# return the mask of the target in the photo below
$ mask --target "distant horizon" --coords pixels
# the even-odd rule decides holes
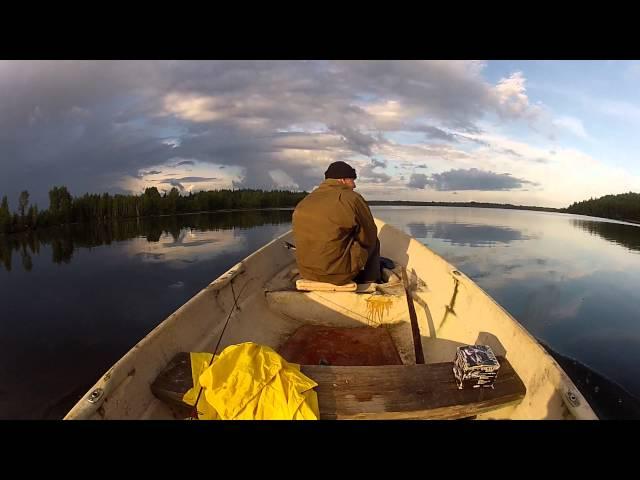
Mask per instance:
[[[550,209],[557,210],[566,209],[566,207],[551,207],[536,205],[530,205],[510,203],[484,202],[480,202],[472,200],[470,201],[440,201],[420,200],[416,201],[410,200],[386,200],[366,199],[369,204],[378,202],[393,203],[413,203],[417,204],[422,203],[430,203],[453,204],[475,204],[498,205],[510,206],[519,207],[528,207]]]
[[[376,202],[395,203],[444,203],[467,204],[473,203],[515,206],[522,207],[529,207],[559,210],[568,208],[571,204],[565,206],[557,207],[507,202],[496,202],[472,200],[438,200],[426,199],[416,200],[394,199],[379,199],[364,197],[368,203]],[[276,188],[266,189],[262,188],[240,187],[229,186],[215,189],[205,190],[200,190],[192,192],[179,192],[180,197],[201,192],[227,190],[261,190],[266,192],[275,191],[289,191],[295,193],[310,193],[310,191],[296,189]],[[79,198],[85,195],[102,195],[107,194],[112,196],[119,195],[129,195],[136,196],[143,195],[145,191],[135,192],[115,192],[104,191],[100,192],[84,192],[81,194],[74,194],[70,192],[74,198]],[[48,208],[48,199],[44,204],[40,204],[31,200],[30,205],[37,205],[40,210]],[[169,193],[170,189],[158,189],[159,193],[164,195]],[[17,205],[17,200],[13,202],[7,195],[9,205]],[[597,198],[609,195],[620,195],[618,194],[605,194]],[[6,195],[0,191],[0,198]],[[588,198],[577,200],[578,202],[590,199]],[[12,212],[18,210],[15,208],[11,208]],[[356,191],[360,190],[356,187]],[[29,192],[30,195],[34,192]]]
[[[96,193],[86,193],[80,196],[73,196],[65,186],[55,186],[49,191],[50,203],[47,209],[30,204],[28,192],[21,192],[18,210],[12,210],[4,195],[0,207],[0,234],[15,233],[69,223],[126,219],[162,215],[176,215],[223,211],[293,209],[309,192],[296,190],[236,188],[191,192],[183,196],[175,186],[170,192],[160,193],[156,187],[150,187],[140,194],[112,195],[108,192]],[[372,206],[404,206],[413,207],[426,206],[487,208],[492,209],[523,210],[584,215],[640,224],[640,193],[629,192],[621,195],[609,195],[595,199],[591,198],[565,207],[549,207],[523,204],[468,201],[406,200],[390,200],[368,199],[368,204]]]
[[[386,61],[81,61],[39,61],[1,60],[0,65],[0,190],[15,204],[21,189],[29,190],[33,202],[45,206],[48,185],[66,185],[71,192],[105,191],[131,195],[153,185],[161,189],[177,188],[183,193],[231,187],[310,190],[320,182],[329,163],[341,159],[357,168],[359,191],[367,198],[398,201],[479,202],[563,208],[583,199],[640,190],[640,164],[635,157],[640,148],[640,89],[640,61]]]

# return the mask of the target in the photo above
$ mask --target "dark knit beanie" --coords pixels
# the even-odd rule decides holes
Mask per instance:
[[[349,178],[356,179],[357,177],[355,169],[348,164],[342,161],[338,161],[329,165],[329,166],[325,173],[325,180],[330,178],[335,179]]]

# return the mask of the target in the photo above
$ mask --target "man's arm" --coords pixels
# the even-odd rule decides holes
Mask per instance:
[[[356,237],[356,239],[365,249],[369,250],[376,245],[377,237],[377,228],[369,207],[363,197],[356,193],[354,203],[356,221],[359,227]]]

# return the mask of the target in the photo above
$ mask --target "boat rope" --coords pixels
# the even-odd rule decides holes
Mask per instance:
[[[227,327],[229,323],[231,316],[235,310],[240,308],[237,303],[244,290],[249,283],[248,281],[244,284],[237,297],[236,298],[235,292],[233,286],[233,280],[231,280],[230,284],[234,303],[228,315],[221,333],[219,337],[215,348],[207,368],[211,366],[215,357],[224,334]],[[202,385],[200,385],[199,392],[194,405],[192,414],[191,419],[199,419],[199,414],[203,414],[197,410],[197,408],[203,389]]]

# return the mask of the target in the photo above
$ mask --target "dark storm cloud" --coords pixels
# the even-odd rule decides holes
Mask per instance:
[[[424,189],[429,182],[427,174],[412,174],[408,183],[407,186],[411,188]]]
[[[426,183],[435,190],[444,191],[476,190],[485,191],[497,191],[512,190],[521,188],[526,184],[536,185],[534,183],[523,179],[516,178],[509,174],[500,174],[473,168],[468,170],[456,169],[441,173],[433,174]]]
[[[195,161],[240,168],[241,176],[236,185],[269,188],[276,186],[270,172],[281,170],[304,190],[317,185],[328,162],[349,159],[355,154],[372,158],[380,146],[386,143],[384,135],[425,114],[447,128],[468,133],[480,132],[475,123],[488,110],[502,109],[490,86],[481,78],[478,64],[461,62],[349,61],[0,61],[0,192],[16,198],[21,189],[29,189],[33,199],[43,204],[52,185],[66,185],[74,195],[82,192],[121,191],[123,178],[139,178],[140,173],[175,161],[177,157],[194,159],[178,162],[177,166],[193,165]],[[389,176],[372,163],[362,171],[374,182],[385,182]],[[430,134],[449,140],[444,130],[429,130]],[[383,109],[395,107],[391,115]]]
[[[340,125],[330,127],[332,131],[337,133],[342,136],[348,147],[353,151],[369,157],[373,154],[373,147],[385,141],[379,136],[375,136],[363,133],[353,128],[346,126],[338,126]]]

